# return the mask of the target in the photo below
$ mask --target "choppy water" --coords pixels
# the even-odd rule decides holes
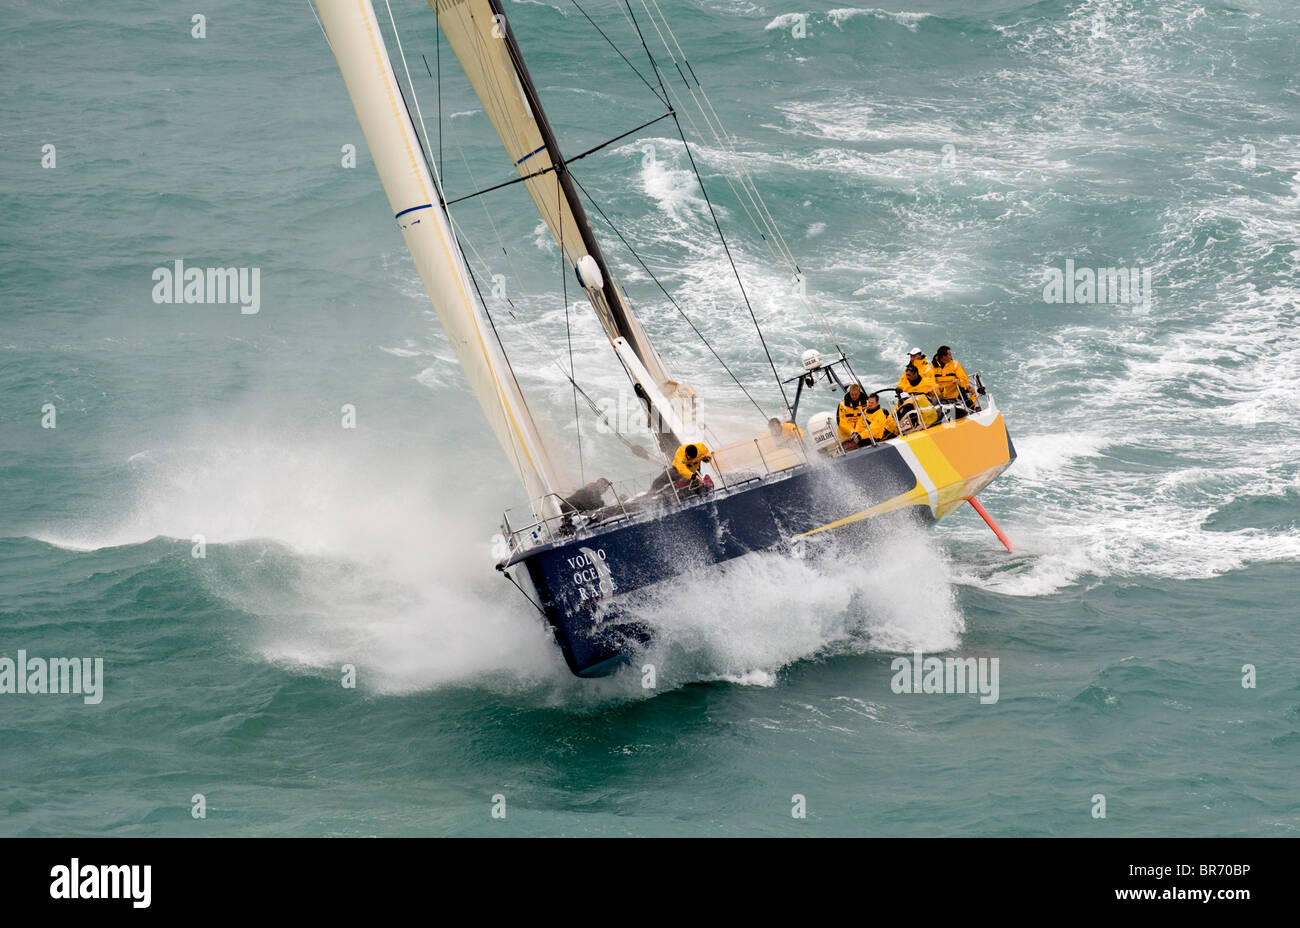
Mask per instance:
[[[693,580],[645,607],[661,631],[654,691],[634,672],[594,683],[572,680],[529,606],[491,570],[491,538],[516,486],[460,381],[388,210],[332,57],[306,3],[209,5],[204,39],[191,38],[190,13],[77,2],[8,3],[0,12],[5,105],[0,126],[0,653],[104,658],[104,700],[0,693],[0,834],[1295,834],[1300,827],[1300,707],[1297,263],[1300,258],[1300,30],[1291,1],[907,0],[906,9],[792,9],[737,0],[672,0],[663,7],[858,371],[891,385],[908,346],[950,343],[1000,399],[1021,458],[982,498],[1022,550],[1009,556],[969,512],[881,551],[810,564],[766,556]],[[663,124],[580,162],[576,173],[767,408],[777,405],[755,334],[736,299],[679,142]],[[567,2],[509,4],[509,14],[567,150],[578,152],[659,113],[652,96]],[[518,307],[505,336],[539,408],[571,439],[572,397],[538,341],[564,338],[558,259],[514,189],[456,214]],[[719,178],[732,157],[708,139],[695,150],[772,349],[783,366],[827,340]],[[629,294],[674,367],[691,375],[719,432],[754,426],[744,400],[609,233],[599,229]],[[442,96],[442,162],[450,196],[511,176],[468,89],[448,76]],[[1000,700],[891,692],[891,658],[913,650],[1000,660]],[[151,271],[175,262],[261,268],[261,307],[154,304]],[[1044,269],[1150,267],[1152,305],[1044,303]],[[575,350],[597,396],[618,383],[593,321],[575,313]],[[413,71],[437,60],[427,5],[393,4]],[[641,65],[617,5],[583,5]],[[585,469],[604,473],[620,466],[587,420]],[[437,146],[436,93],[425,75],[419,97]],[[345,403],[357,407],[358,429],[339,428]],[[347,143],[359,146],[355,171],[339,165]],[[344,663],[357,667],[357,689],[339,685]],[[807,819],[791,818],[792,795],[807,797]],[[195,793],[207,797],[207,819],[190,816]],[[506,796],[507,818],[490,817],[493,795]],[[54,404],[58,427],[41,428],[43,405]]]

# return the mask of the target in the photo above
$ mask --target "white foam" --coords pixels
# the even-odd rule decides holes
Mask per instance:
[[[910,12],[906,11],[894,12],[872,8],[841,8],[828,11],[827,16],[835,25],[842,27],[843,23],[855,18],[863,16],[868,16],[878,19],[890,21],[903,26],[912,31],[917,31],[918,24],[925,19],[934,15],[927,12]]]
[[[934,15],[927,12],[912,12],[906,11],[894,12],[872,8],[838,8],[826,12],[824,20],[842,29],[845,23],[858,17],[869,17],[894,23],[916,32],[919,22]],[[766,31],[790,29],[811,17],[801,13],[786,13],[775,17],[764,27]],[[821,20],[820,16],[813,21]]]
[[[427,347],[419,346],[414,339],[406,339],[402,347],[394,347],[380,346],[380,350],[391,355],[404,358],[417,357],[430,354],[431,352]]]
[[[869,555],[840,544],[815,559],[797,560],[776,552],[754,554],[688,574],[647,594],[633,597],[633,611],[656,631],[656,638],[643,657],[672,682],[701,678],[768,686],[780,671],[794,662],[836,652],[949,650],[957,646],[965,626],[947,579],[944,559],[925,530],[904,525],[892,534],[887,543]]]
[[[782,30],[791,28],[803,20],[806,14],[792,13],[787,13],[776,17],[765,26],[765,31],[770,31],[780,29]]]

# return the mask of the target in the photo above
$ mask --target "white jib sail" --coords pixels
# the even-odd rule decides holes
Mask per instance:
[[[558,513],[558,502],[552,494],[568,492],[572,487],[552,461],[493,331],[475,297],[465,263],[422,156],[420,146],[401,94],[370,0],[315,0],[324,29],[335,54],[369,148],[396,219],[439,320],[456,353],[459,363],[493,430],[516,468],[537,516],[549,516]]]

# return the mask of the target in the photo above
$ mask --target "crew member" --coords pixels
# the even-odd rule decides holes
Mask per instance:
[[[930,371],[930,363],[919,347],[913,347],[909,354],[909,359],[908,363],[916,368],[919,374],[924,378]]]
[[[914,365],[909,363],[897,384],[897,390],[911,394],[937,394],[937,385],[930,375],[930,369],[927,365],[924,373]]]
[[[604,494],[612,485],[608,479],[602,477],[577,490],[563,501],[561,508],[563,512],[585,512],[600,509],[605,506]]]
[[[899,436],[899,430],[897,423],[891,414],[880,407],[878,398],[875,393],[867,397],[862,416],[863,422],[873,439],[878,442]]]
[[[711,452],[703,442],[698,442],[680,446],[675,455],[671,466],[651,483],[650,492],[657,492],[671,483],[675,489],[705,492],[712,489],[712,479],[708,477],[701,478],[699,474],[701,465],[712,460]]]
[[[867,400],[859,383],[852,383],[837,409],[838,439],[846,449],[857,447],[860,442],[867,440],[868,431],[861,418]]]
[[[676,474],[674,479],[684,480],[688,482],[698,477],[701,464],[711,461],[711,454],[707,446],[700,442],[680,446],[675,455],[672,466]]]
[[[931,373],[940,399],[964,402],[968,409],[978,410],[978,401],[969,384],[969,378],[961,364],[955,360],[950,347],[943,345],[935,352]]]
[[[784,422],[774,417],[769,420],[769,432],[773,438],[787,444],[798,445],[804,436],[803,431],[794,422]]]

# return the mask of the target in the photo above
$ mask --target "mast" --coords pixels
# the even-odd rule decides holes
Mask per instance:
[[[530,195],[582,285],[600,321],[635,386],[637,395],[661,423],[660,444],[671,452],[678,443],[697,439],[698,432],[693,421],[694,394],[689,385],[674,380],[611,276],[513,32],[499,0],[429,0],[442,29]]]
[[[427,293],[481,408],[527,491],[533,511],[541,518],[559,513],[555,493],[566,492],[572,485],[553,461],[483,308],[475,298],[465,261],[427,167],[388,54],[370,0],[315,0],[326,35],[336,58],[391,207]]]

